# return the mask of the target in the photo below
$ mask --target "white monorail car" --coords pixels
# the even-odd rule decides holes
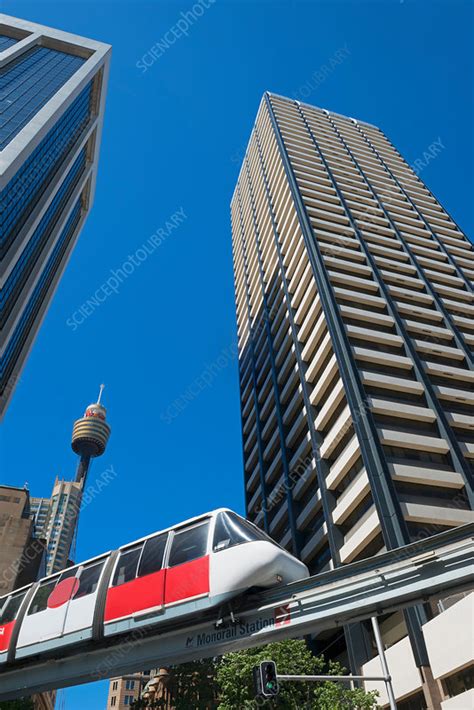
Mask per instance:
[[[308,568],[276,543],[256,526],[229,510],[220,509],[154,534],[51,576],[0,598],[0,666],[41,653],[54,655],[71,650],[74,644],[95,641],[132,630],[144,625],[159,624],[220,606],[251,588],[267,588],[308,577]]]

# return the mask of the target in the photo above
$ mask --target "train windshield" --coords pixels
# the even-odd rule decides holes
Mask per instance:
[[[254,541],[266,541],[276,545],[275,541],[270,538],[267,534],[255,526],[231,512],[222,512],[218,514],[214,534],[213,551],[217,552],[231,547],[237,545]]]

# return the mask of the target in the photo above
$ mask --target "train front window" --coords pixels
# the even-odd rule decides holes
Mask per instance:
[[[24,592],[11,597],[0,613],[0,624],[4,625],[15,620],[19,609],[23,600],[25,596],[26,592]]]
[[[275,545],[281,549],[285,549],[280,545],[270,536],[253,523],[247,520],[239,518],[235,516],[240,523],[248,532],[248,534],[252,536],[254,540],[259,540],[269,542]]]
[[[240,521],[228,513],[219,513],[217,519],[214,533],[213,550],[215,552],[235,546],[250,541],[248,534],[240,525]]]
[[[173,539],[169,560],[169,567],[173,567],[197,559],[206,555],[207,549],[207,542],[209,525],[209,521],[176,532]]]
[[[260,540],[275,543],[268,535],[255,526],[230,512],[220,512],[217,518],[214,535],[213,547],[213,551],[216,552],[241,544]]]
[[[119,560],[116,567],[113,582],[113,586],[118,586],[136,578],[137,567],[140,556],[142,550],[143,544],[131,549],[121,552]]]

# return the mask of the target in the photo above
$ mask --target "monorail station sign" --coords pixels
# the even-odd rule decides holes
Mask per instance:
[[[290,623],[290,616],[289,607],[278,607],[271,615],[258,617],[254,620],[243,622],[238,621],[225,628],[209,631],[205,631],[192,636],[187,637],[185,646],[187,649],[196,647],[197,648],[218,644],[223,642],[257,636],[260,632],[264,632]]]

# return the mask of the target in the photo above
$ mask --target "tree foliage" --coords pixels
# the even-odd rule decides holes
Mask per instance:
[[[255,699],[254,694],[252,669],[264,660],[275,660],[279,674],[310,675],[342,675],[347,672],[340,664],[332,662],[326,663],[322,656],[314,657],[304,641],[289,639],[262,647],[243,650],[225,655],[221,659],[182,664],[171,669],[173,677],[173,706],[178,710],[256,710],[260,707],[293,710],[373,710],[378,707],[375,693],[366,693],[362,688],[351,689],[349,684],[328,681],[319,683],[289,682],[281,683],[279,696],[271,700]],[[134,704],[134,708],[165,707],[163,701],[158,700],[148,705],[142,700]]]
[[[0,702],[0,710],[34,710],[34,704],[30,698],[22,698],[20,699]]]
[[[327,665],[322,656],[314,657],[303,640],[291,639],[258,648],[248,649],[225,655],[217,667],[216,677],[220,692],[219,710],[253,710],[260,705],[269,708],[285,708],[289,710],[371,710],[378,707],[375,693],[367,693],[362,689],[351,689],[348,684],[337,683],[329,681],[319,683],[289,682],[281,683],[279,695],[275,699],[255,701],[252,677],[252,669],[265,659],[275,660],[279,674],[310,675],[321,675],[325,674],[340,675],[347,672],[340,664],[331,662]]]

